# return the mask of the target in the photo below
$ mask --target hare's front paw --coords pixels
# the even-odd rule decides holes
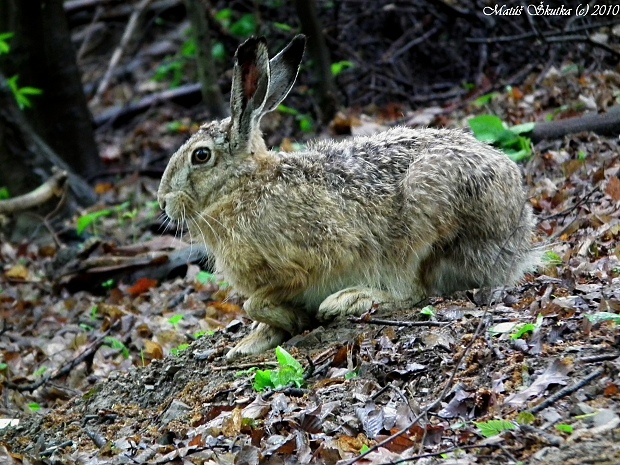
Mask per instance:
[[[317,317],[321,322],[328,322],[340,316],[359,316],[371,309],[374,304],[379,304],[393,301],[394,299],[389,293],[375,289],[363,287],[351,287],[337,292],[329,296],[323,301],[319,307]]]
[[[227,353],[226,358],[230,360],[236,357],[243,355],[257,354],[276,347],[289,338],[289,334],[285,330],[268,325],[264,323],[258,323],[253,329],[251,333],[243,339],[232,349]]]

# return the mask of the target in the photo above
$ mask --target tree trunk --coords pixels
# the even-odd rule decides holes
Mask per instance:
[[[221,118],[226,116],[227,112],[227,108],[224,103],[218,83],[216,68],[212,55],[212,46],[209,27],[206,16],[207,12],[203,0],[185,0],[185,4],[187,9],[187,13],[192,25],[192,37],[196,44],[196,59],[203,100],[211,116],[215,118]]]
[[[54,166],[69,173],[70,199],[70,205],[76,203],[86,207],[96,202],[96,196],[88,184],[81,178],[75,174],[33,130],[25,118],[22,111],[18,108],[13,95],[4,76],[0,74],[0,187],[7,187],[12,196],[16,196],[29,192],[52,176]]]
[[[294,0],[295,7],[298,15],[302,32],[308,37],[308,52],[313,63],[316,74],[316,84],[317,98],[320,108],[320,118],[323,124],[329,123],[335,114],[337,110],[338,105],[333,77],[331,73],[331,61],[329,52],[324,39],[324,34],[317,13],[315,0]]]
[[[101,163],[95,141],[91,115],[88,109],[64,11],[62,0],[1,0],[0,5],[0,32],[15,32],[10,44],[11,51],[3,60],[3,69],[8,76],[19,75],[19,85],[41,88],[43,95],[31,97],[32,108],[25,110],[26,115],[35,130],[56,153],[79,174],[87,176],[100,172]]]

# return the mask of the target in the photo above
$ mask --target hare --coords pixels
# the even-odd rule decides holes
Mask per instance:
[[[539,259],[531,244],[535,222],[523,188],[519,168],[505,155],[460,130],[395,128],[374,135],[339,141],[319,141],[298,154],[268,151],[258,126],[263,115],[275,109],[294,85],[305,46],[305,36],[298,35],[270,61],[265,38],[250,38],[236,50],[231,91],[231,117],[205,124],[173,155],[163,175],[157,196],[161,207],[172,220],[186,221],[191,236],[202,238],[214,260],[215,268],[239,291],[248,297],[243,308],[255,323],[253,331],[228,353],[228,357],[262,352],[317,324],[342,315],[360,315],[376,304],[418,303],[428,296],[481,287],[491,287],[516,283]]]

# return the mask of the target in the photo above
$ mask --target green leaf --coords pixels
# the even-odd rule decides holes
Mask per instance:
[[[32,412],[37,412],[41,410],[41,408],[40,404],[36,403],[29,403],[28,406]]]
[[[531,412],[525,411],[524,412],[520,412],[518,416],[517,417],[517,423],[520,425],[525,425],[533,423],[535,419],[535,417]]]
[[[177,314],[169,318],[168,321],[173,327],[177,328],[179,324],[183,319],[184,318],[183,315]]]
[[[255,374],[253,386],[256,391],[263,391],[269,388],[274,388],[271,378],[272,370],[257,370]]]
[[[5,200],[10,198],[10,194],[8,188],[4,187],[1,187],[0,190],[0,200]]]
[[[271,23],[275,28],[285,32],[289,32],[293,31],[293,28],[287,24],[278,22]]]
[[[426,306],[420,310],[420,314],[431,317],[435,317],[436,315],[435,311],[433,307],[433,306],[428,305],[430,306]]]
[[[529,123],[524,123],[510,127],[510,131],[514,133],[515,134],[522,134],[531,132],[534,128],[536,123],[532,122],[527,122]]]
[[[188,39],[190,40],[185,41],[182,46],[181,49],[181,55],[184,57],[188,58],[192,58],[196,57],[197,50],[197,46],[195,41],[192,39]]]
[[[474,422],[483,436],[488,438],[491,437],[496,436],[506,431],[516,429],[516,426],[511,422],[503,420],[490,420],[486,422]]]
[[[299,115],[299,111],[293,108],[281,104],[277,106],[277,111],[278,111],[282,113],[291,115],[295,116]]]
[[[522,338],[524,335],[532,332],[536,329],[536,325],[532,323],[528,323],[523,325],[520,325],[516,332],[511,335],[511,339],[514,340]]]
[[[11,51],[9,43],[8,45],[8,40],[10,40],[14,35],[15,34],[10,32],[8,33],[4,33],[0,34],[0,55],[5,54],[7,54]]]
[[[478,107],[481,107],[489,103],[496,97],[500,95],[498,92],[491,92],[493,93],[486,94],[474,100],[473,104]],[[474,90],[472,89],[466,89],[469,90]]]
[[[363,454],[369,451],[370,450],[369,446],[368,446],[364,444],[360,449],[359,453],[362,454]]]
[[[212,283],[216,283],[216,277],[211,273],[204,271],[200,271],[196,276],[196,281],[202,284]]]
[[[20,94],[27,95],[41,95],[43,92],[43,90],[39,88],[31,87],[21,87],[19,90]]]
[[[506,131],[503,123],[499,117],[492,115],[483,115],[469,119],[468,123],[476,138],[481,141],[493,143],[498,141]]]
[[[226,52],[224,46],[221,42],[216,42],[212,47],[212,57],[215,59],[219,61],[224,61],[226,57]]]
[[[299,124],[300,128],[303,132],[308,133],[312,132],[314,128],[314,125],[312,120],[310,116],[304,115],[300,117]]]
[[[186,343],[184,344],[180,344],[178,347],[174,348],[171,349],[171,354],[174,356],[178,356],[190,346],[191,345]]]
[[[255,16],[252,14],[245,14],[237,21],[230,26],[230,30],[231,34],[238,36],[243,38],[248,37],[255,33],[257,29],[257,22]]]
[[[233,13],[232,9],[228,8],[226,8],[217,12],[214,17],[218,21],[227,25],[230,20],[232,19]]]
[[[350,61],[346,60],[342,61],[338,62],[332,63],[331,68],[331,72],[332,76],[336,77],[337,76],[347,69],[352,68],[354,67],[354,63]]]
[[[130,353],[128,348],[119,340],[110,336],[104,337],[104,343],[109,347],[115,350],[119,350],[125,359],[129,358]]]
[[[617,324],[620,324],[620,314],[617,314],[609,312],[598,312],[586,315],[586,317],[591,323],[595,324],[603,322],[611,321]]]
[[[112,214],[112,210],[108,209],[104,209],[86,214],[79,217],[77,221],[77,234],[82,235],[85,230],[98,219],[104,216],[108,216]]]
[[[0,371],[6,370],[8,368],[8,364],[7,364],[3,362],[1,363],[0,364]]]
[[[564,433],[570,434],[572,433],[574,429],[573,426],[566,424],[557,424],[555,426],[557,430]]]
[[[37,378],[38,378],[42,376],[48,369],[47,367],[42,367],[38,369],[33,373],[33,376]]]
[[[542,259],[543,263],[547,264],[548,265],[561,265],[563,262],[561,257],[556,253],[552,251],[546,251],[543,256]]]
[[[303,368],[301,364],[289,353],[284,349],[278,345],[275,350],[277,360],[280,366],[285,367],[290,366],[303,373]]]

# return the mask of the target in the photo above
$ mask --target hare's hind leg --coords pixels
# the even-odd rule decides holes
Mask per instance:
[[[310,318],[304,309],[284,304],[275,304],[268,291],[257,291],[244,303],[244,309],[250,318],[258,323],[253,328],[251,333],[243,339],[226,355],[230,359],[239,355],[260,353],[277,346],[293,335],[299,334],[310,326]]]
[[[359,316],[371,309],[373,305],[379,304],[383,305],[388,304],[407,304],[416,303],[424,298],[413,298],[405,300],[397,298],[388,292],[368,287],[356,286],[347,288],[330,295],[320,304],[317,316],[318,320],[322,322],[328,322],[340,316]]]

